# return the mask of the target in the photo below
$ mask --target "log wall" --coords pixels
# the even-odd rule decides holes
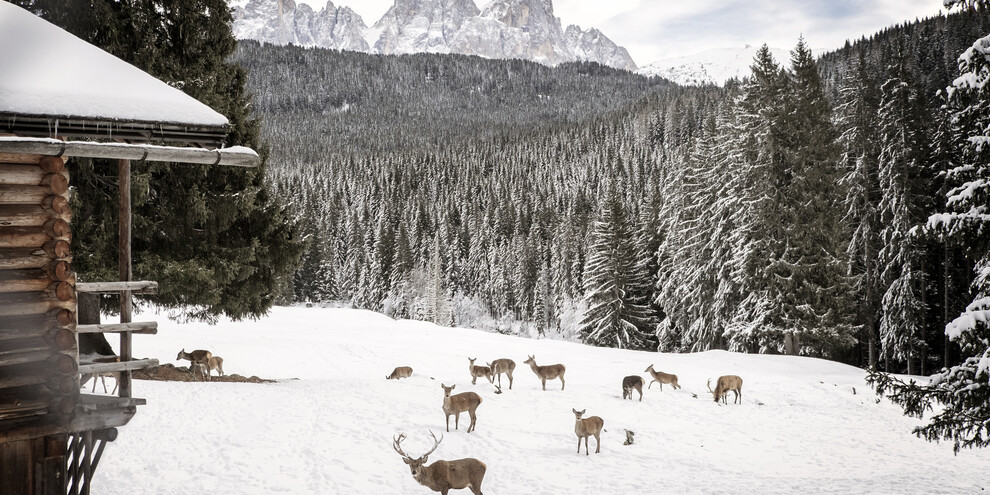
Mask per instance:
[[[36,423],[68,421],[76,411],[79,400],[78,358],[75,276],[71,270],[69,180],[64,158],[38,155],[4,154],[0,156],[0,431]],[[23,448],[6,445],[6,449]]]

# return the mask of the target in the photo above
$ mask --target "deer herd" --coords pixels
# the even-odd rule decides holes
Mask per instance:
[[[400,444],[406,437],[404,432],[393,438],[393,448],[410,468],[413,478],[420,484],[445,495],[452,489],[469,489],[474,495],[482,495],[481,486],[487,467],[485,463],[475,458],[467,458],[448,461],[441,460],[424,467],[428,456],[436,450],[443,438],[439,439],[430,431],[434,444],[428,452],[415,459],[404,452]],[[444,394],[442,404],[448,434],[450,417],[454,416],[455,430],[459,430],[459,420],[461,412],[468,412],[470,423],[466,431],[470,433],[476,430],[477,410],[483,401],[481,396],[471,391],[453,394],[456,384],[448,385],[441,383]],[[471,384],[476,386],[478,378],[486,379],[497,388],[495,393],[501,393],[501,375],[507,375],[510,391],[512,387],[515,362],[511,359],[503,358],[488,362],[483,366],[475,365],[477,358],[468,357]],[[589,438],[594,437],[596,441],[596,454],[600,452],[600,436],[604,426],[604,420],[597,416],[584,417],[586,409],[580,410],[572,409],[575,419],[574,431],[578,439],[577,454],[581,449],[581,441],[584,440],[586,455],[590,455]],[[726,398],[730,391],[734,393],[734,403],[742,403],[742,378],[736,375],[727,375],[717,378],[715,390],[711,389],[711,379],[708,380],[708,389],[716,403],[727,403]],[[560,379],[562,391],[565,387],[564,375],[567,368],[562,364],[537,365],[535,356],[529,355],[525,361],[540,380],[543,391],[548,380]],[[637,391],[642,402],[644,381],[640,375],[630,375],[622,379],[622,398],[633,400],[633,391]],[[653,383],[659,383],[661,392],[665,383],[676,389],[680,389],[677,375],[656,371],[652,364],[644,372],[650,374],[653,379],[647,388],[651,388]],[[406,366],[395,367],[386,380],[412,377],[413,368]]]

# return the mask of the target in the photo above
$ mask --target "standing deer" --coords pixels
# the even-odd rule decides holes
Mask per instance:
[[[449,432],[449,416],[455,415],[455,430],[459,428],[459,416],[461,412],[468,411],[471,421],[467,431],[469,433],[476,429],[476,411],[482,400],[480,396],[473,392],[465,392],[451,396],[451,391],[457,386],[455,385],[448,387],[442,383],[441,385],[444,390],[444,396],[442,408],[446,416],[446,422],[447,432]]]
[[[531,355],[523,364],[529,364],[534,373],[541,379],[543,391],[546,391],[546,381],[549,379],[559,378],[562,384],[562,390],[564,390],[565,385],[564,374],[566,370],[565,366],[562,364],[556,364],[544,366],[537,365],[535,361],[535,357]]]
[[[204,381],[209,381],[210,377],[208,374],[208,368],[206,364],[199,362],[191,362],[191,369],[194,379],[198,379]]]
[[[386,377],[386,379],[397,379],[403,378],[410,377],[413,371],[411,367],[406,366],[402,367],[396,367],[391,374]]]
[[[218,376],[224,376],[223,365],[223,358],[218,356],[213,356],[208,359],[207,368],[207,373],[210,374],[214,370],[218,370]]]
[[[729,391],[735,392],[734,403],[742,403],[741,396],[742,378],[736,375],[726,375],[718,378],[715,390],[712,390],[710,384],[711,379],[708,380],[708,389],[713,394],[716,404],[721,397],[723,403],[727,404],[726,397]]]
[[[484,378],[493,383],[493,379],[491,369],[489,366],[479,366],[473,365],[477,358],[469,358],[469,371],[471,375],[472,379],[472,385],[476,385],[476,379],[480,377]]]
[[[177,354],[176,360],[188,360],[192,363],[201,363],[208,366],[210,358],[213,356],[211,351],[205,350],[195,350],[190,353],[185,353],[184,348]]]
[[[512,389],[513,374],[516,364],[512,359],[503,358],[493,361],[490,365],[493,376],[492,380],[494,384],[494,378],[498,376],[499,387],[501,387],[501,374],[506,374],[509,380],[509,389]]]
[[[635,389],[639,394],[639,401],[642,401],[643,392],[642,391],[642,386],[645,380],[641,377],[636,375],[632,375],[624,378],[622,383],[623,399],[629,398],[628,399],[632,400],[632,391]]]
[[[604,422],[602,418],[594,416],[584,419],[582,417],[586,410],[579,411],[572,409],[576,419],[575,428],[575,432],[578,438],[578,448],[577,453],[580,453],[580,446],[582,437],[585,441],[586,455],[590,455],[588,444],[588,437],[593,435],[596,439],[596,454],[600,452],[600,433],[603,428]]]
[[[650,383],[648,388],[652,388],[652,383],[656,382],[660,384],[660,389],[662,392],[662,386],[665,382],[671,384],[676,390],[681,388],[678,384],[678,377],[673,374],[669,374],[654,370],[652,363],[645,371],[650,373],[654,379]]]
[[[482,495],[481,486],[487,467],[482,461],[472,458],[467,458],[450,461],[439,460],[427,466],[423,466],[432,452],[436,450],[443,437],[438,440],[431,430],[430,434],[435,442],[434,446],[427,452],[418,458],[414,459],[403,451],[400,444],[407,436],[402,432],[398,437],[393,437],[393,449],[402,456],[403,460],[410,468],[413,478],[422,485],[443,495],[447,495],[449,490],[468,488],[475,495]]]

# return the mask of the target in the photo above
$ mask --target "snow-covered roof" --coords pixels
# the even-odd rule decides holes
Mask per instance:
[[[123,122],[141,122],[211,127],[220,127],[229,124],[225,117],[204,104],[135,67],[17,6],[0,0],[0,114],[62,117]]]

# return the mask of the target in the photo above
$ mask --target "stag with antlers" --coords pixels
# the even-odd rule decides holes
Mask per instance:
[[[436,450],[443,438],[437,439],[434,433],[430,431],[435,443],[429,451],[415,459],[405,453],[402,449],[400,444],[407,437],[403,432],[397,437],[393,437],[393,449],[402,456],[403,460],[410,468],[412,476],[418,483],[442,494],[447,495],[449,490],[468,488],[475,495],[482,495],[481,486],[487,467],[485,463],[473,458],[467,458],[450,461],[439,460],[427,466],[422,465],[427,461],[429,455]]]

